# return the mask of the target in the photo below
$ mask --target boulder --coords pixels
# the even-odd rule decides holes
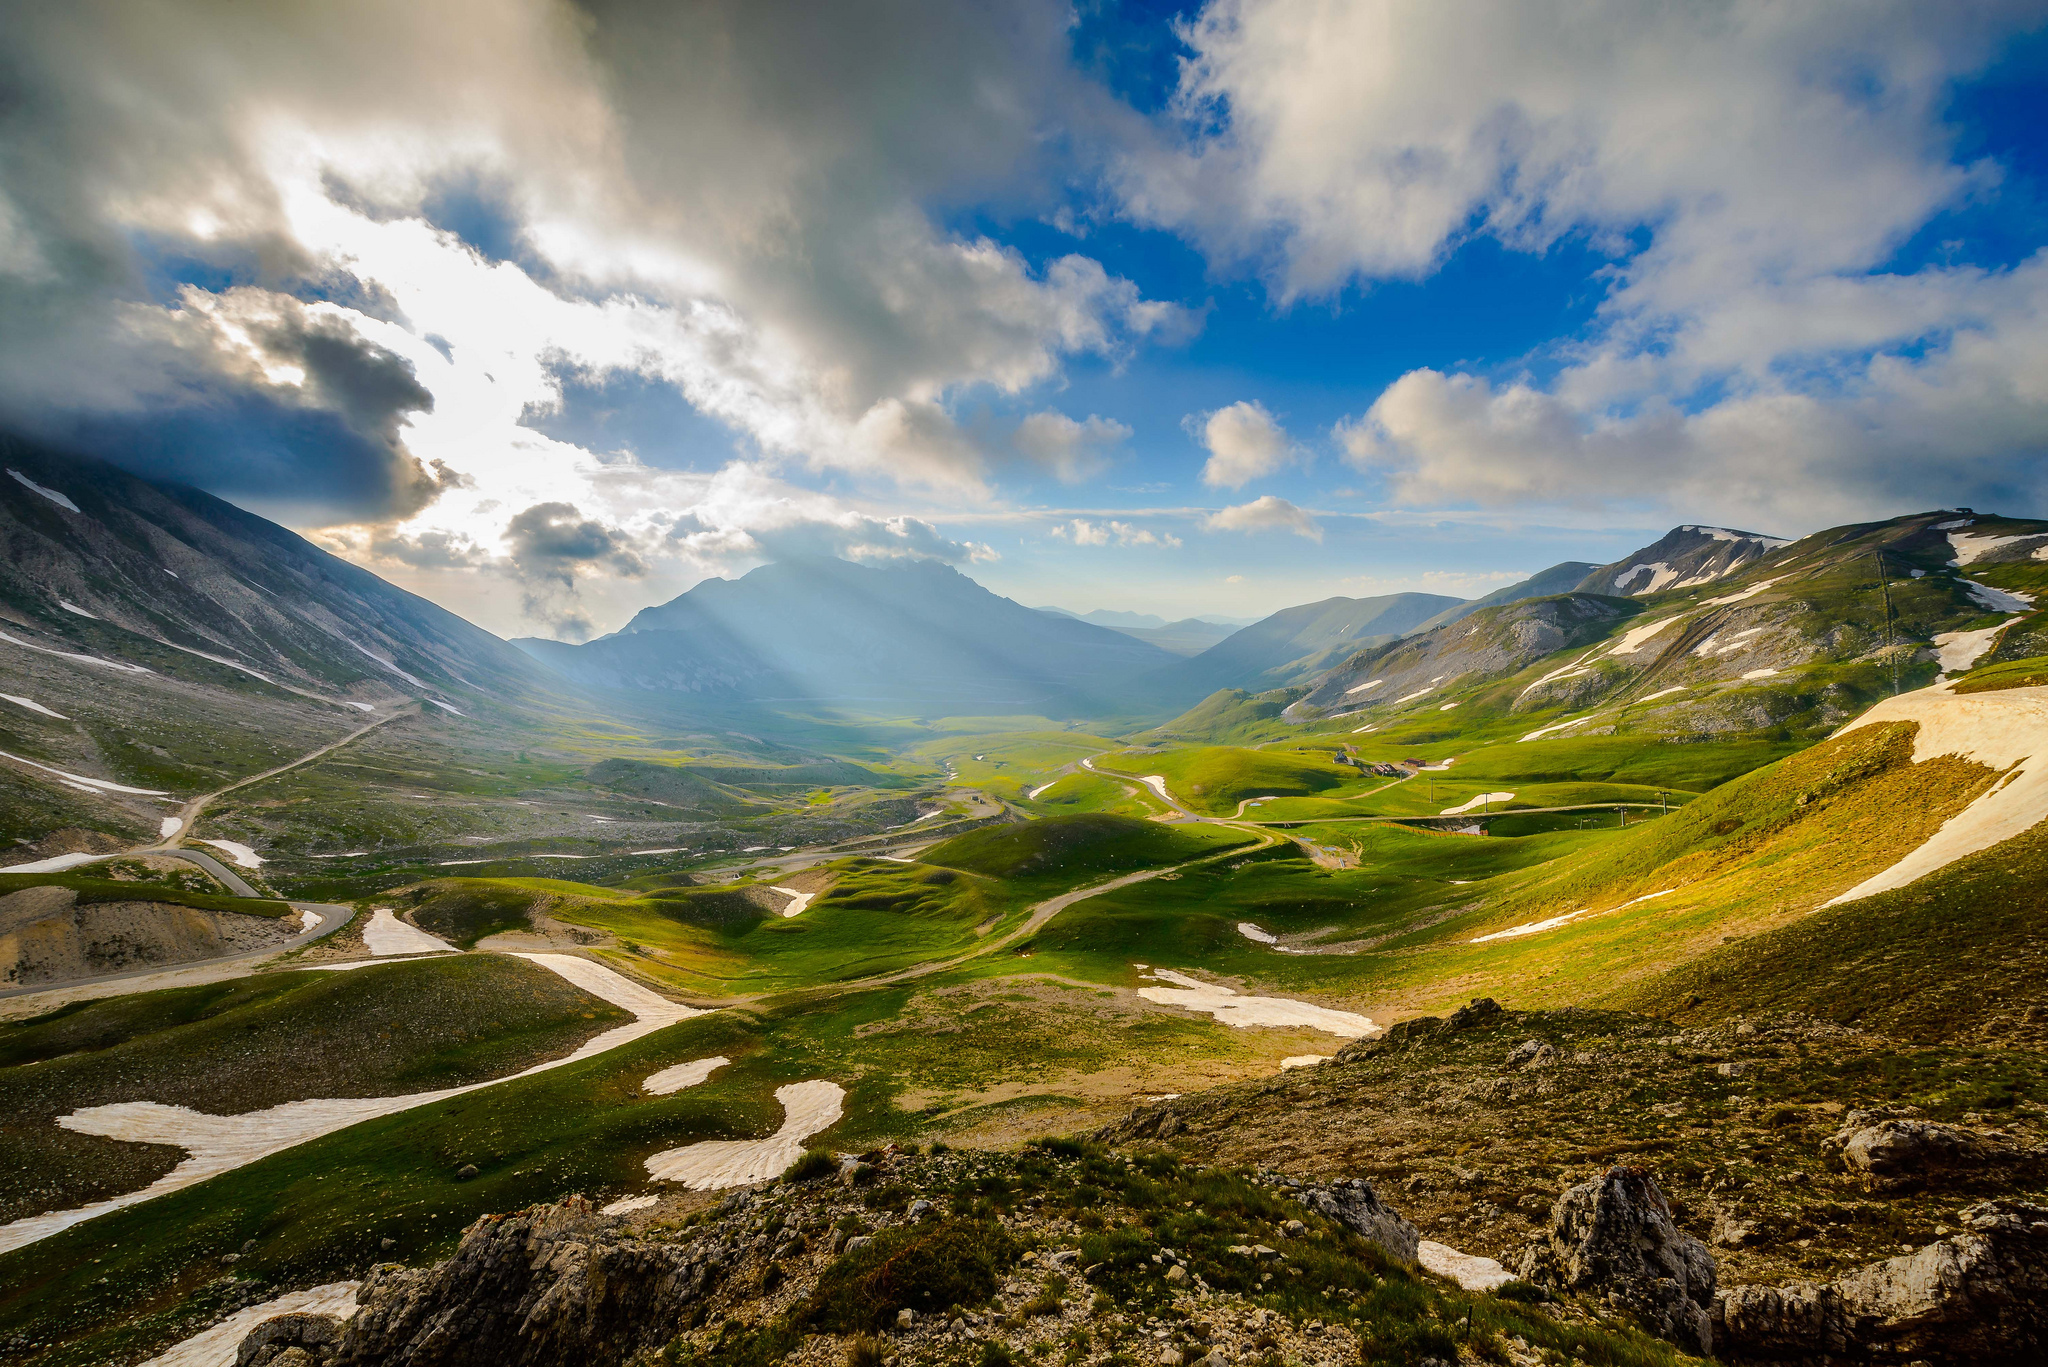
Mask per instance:
[[[333,1363],[338,1367],[538,1367],[544,1364],[622,1362],[670,1342],[684,1326],[687,1311],[722,1279],[737,1255],[713,1238],[682,1245],[652,1243],[624,1234],[585,1199],[575,1196],[561,1203],[480,1219],[467,1229],[452,1257],[436,1266],[414,1270],[390,1263],[373,1269],[358,1292],[359,1309],[348,1325]]]
[[[1352,1230],[1401,1261],[1413,1263],[1418,1257],[1419,1232],[1414,1225],[1381,1200],[1371,1185],[1362,1178],[1304,1190],[1300,1199],[1306,1207]]]
[[[1660,1189],[1649,1171],[1618,1165],[1601,1176],[1569,1188],[1555,1204],[1548,1229],[1524,1253],[1518,1274],[1525,1280],[1556,1289],[1601,1295],[1636,1318],[1648,1331],[1691,1352],[1706,1354],[1712,1347],[1711,1311],[1716,1285],[1716,1263],[1704,1244],[1678,1228]]]
[[[236,1350],[235,1367],[298,1367],[302,1364],[325,1364],[331,1361],[343,1336],[344,1323],[339,1317],[315,1313],[290,1313],[273,1317],[258,1324],[244,1336]]]
[[[2048,1360],[2048,1207],[2017,1200],[1993,1200],[1974,1205],[1963,1213],[1964,1231],[1914,1252],[1870,1265],[1830,1283],[1726,1288],[1717,1299],[1714,1314],[1717,1352],[1726,1357],[1818,1362],[1827,1357],[1954,1364]]]
[[[1850,1171],[1883,1180],[1923,1179],[1943,1172],[2003,1165],[2023,1157],[2025,1149],[2013,1137],[1997,1131],[1978,1131],[1943,1123],[1868,1111],[1851,1111],[1842,1128],[1823,1142],[1823,1152]]]

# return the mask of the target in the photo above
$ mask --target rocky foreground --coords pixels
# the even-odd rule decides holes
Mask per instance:
[[[1958,1107],[1954,1058],[1928,1059],[1838,1027],[1785,1021],[1676,1033],[1668,1023],[1595,1012],[1520,1014],[1480,1001],[1444,1020],[1409,1021],[1319,1067],[1145,1107],[1087,1141],[1046,1141],[1016,1153],[885,1150],[855,1158],[811,1154],[780,1181],[688,1211],[686,1197],[616,1218],[579,1199],[477,1221],[446,1263],[373,1270],[351,1320],[291,1315],[262,1325],[241,1345],[241,1367],[457,1367],[557,1363],[797,1365],[1230,1364],[1668,1363],[1703,1358],[1773,1364],[2048,1362],[2048,1228],[2038,1114],[2013,1104],[2002,1126],[1931,1117],[1923,1106],[1849,1106],[1836,1098],[1907,1092],[1898,1070],[1924,1067]],[[1995,1094],[2004,1065],[1978,1056],[1974,1084]]]

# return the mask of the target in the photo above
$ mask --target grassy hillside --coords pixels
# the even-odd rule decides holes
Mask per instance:
[[[1097,876],[1181,862],[1256,842],[1256,837],[1243,832],[1209,827],[1175,827],[1106,813],[1049,818],[1021,825],[996,826],[970,832],[927,850],[920,857],[923,863],[991,877],[1036,883],[1050,880],[1076,886]]]

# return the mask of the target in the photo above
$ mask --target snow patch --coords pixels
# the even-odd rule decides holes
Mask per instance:
[[[55,873],[95,862],[107,856],[82,853],[68,853],[32,862],[0,867],[0,873],[13,874],[30,874]]]
[[[1151,775],[1140,778],[1140,782],[1151,788],[1160,798],[1171,804],[1174,800],[1168,790],[1165,777],[1160,775]]]
[[[658,1203],[659,1197],[654,1195],[644,1195],[616,1200],[601,1207],[600,1214],[615,1216],[627,1214],[651,1207]]]
[[[81,513],[79,507],[66,495],[58,491],[39,484],[18,471],[8,467],[6,473],[23,486],[65,509],[73,513]]]
[[[1277,944],[1277,936],[1264,930],[1253,923],[1247,922],[1242,922],[1237,925],[1238,932],[1244,937],[1260,943],[1271,945]]]
[[[185,1149],[188,1156],[167,1174],[146,1187],[86,1206],[20,1219],[0,1227],[0,1253],[11,1251],[106,1213],[182,1189],[362,1121],[419,1107],[589,1059],[704,1012],[667,1000],[588,960],[557,954],[515,954],[636,1015],[635,1021],[600,1034],[569,1054],[503,1078],[437,1091],[387,1097],[303,1100],[240,1115],[216,1116],[154,1102],[127,1102],[85,1108],[59,1118],[57,1124],[71,1131],[133,1142],[166,1144]]]
[[[1932,529],[1946,531],[1974,525],[1974,519],[1965,518],[1934,524]]]
[[[2034,595],[2021,591],[2007,591],[1973,581],[1963,580],[1964,585],[1972,598],[1987,610],[2012,613],[2022,613],[2030,610],[2034,601]]]
[[[1426,1272],[1455,1282],[1463,1290],[1476,1292],[1491,1291],[1515,1279],[1514,1275],[1493,1259],[1463,1253],[1446,1245],[1423,1239],[1417,1246],[1417,1261]]]
[[[158,643],[183,652],[243,673],[266,683],[275,683],[270,677],[235,660],[184,646],[165,640]]]
[[[429,698],[424,701],[430,704],[441,708],[457,716],[466,716],[466,714],[449,704],[435,698]]]
[[[141,1363],[139,1367],[234,1367],[240,1341],[259,1324],[276,1316],[297,1313],[323,1314],[346,1320],[356,1313],[359,1282],[349,1281],[325,1284],[287,1294],[257,1305],[246,1307],[199,1334],[178,1343],[164,1353]]]
[[[1678,572],[1665,562],[1643,562],[1632,566],[1614,579],[1613,586],[1617,592],[1642,593],[1653,593],[1678,576]],[[1646,574],[1650,577],[1642,590],[1632,590],[1628,587],[1638,576]]]
[[[259,869],[266,861],[246,844],[235,841],[209,839],[198,842],[213,847],[229,855],[233,863],[242,868],[253,870]]]
[[[1646,696],[1638,701],[1646,702],[1671,695],[1691,691],[1689,686],[1680,685],[1663,689]]]
[[[1947,538],[1955,554],[1955,565],[1970,565],[1986,555],[2002,547],[2016,543],[2048,539],[2048,533],[2029,533],[2005,536],[1963,534],[1951,531]]]
[[[0,693],[0,698],[28,710],[54,719],[65,720],[70,718],[23,696]]]
[[[428,933],[398,919],[388,907],[375,907],[363,933],[363,942],[371,955],[379,957],[456,952],[455,947]]]
[[[60,608],[73,614],[93,620],[103,620],[95,614],[82,607],[60,598],[58,604]]]
[[[176,834],[183,827],[183,819],[176,816],[169,816],[161,819],[159,828],[160,838],[167,838]]]
[[[1775,676],[1780,672],[1774,668],[1765,667],[1746,672],[1739,677],[1744,680],[1755,680]]]
[[[73,774],[20,757],[0,750],[0,758],[13,761],[55,776],[74,786],[101,792],[113,792],[149,796],[169,796],[163,790],[149,790]]]
[[[1281,1061],[1280,1066],[1283,1071],[1312,1066],[1328,1061],[1333,1056],[1323,1055],[1301,1055],[1285,1057]]]
[[[1145,976],[1175,986],[1139,988],[1139,995],[1153,1002],[1205,1013],[1222,1023],[1239,1029],[1253,1026],[1306,1027],[1344,1038],[1357,1038],[1380,1033],[1381,1029],[1367,1017],[1288,999],[1241,995],[1229,989],[1164,969],[1155,969]]]
[[[652,1154],[644,1163],[653,1180],[679,1182],[698,1191],[747,1185],[779,1174],[803,1154],[803,1141],[837,1123],[843,1111],[844,1089],[831,1081],[811,1080],[777,1088],[775,1096],[786,1112],[782,1127],[764,1139],[708,1141]]]
[[[1476,808],[1496,802],[1506,802],[1514,797],[1514,792],[1491,792],[1478,795],[1457,806],[1444,809],[1438,815],[1445,816],[1461,815]]]
[[[1647,642],[1666,628],[1681,620],[1683,616],[1674,616],[1634,628],[1625,633],[1608,654],[1616,656],[1633,655]]]
[[[800,892],[790,888],[772,885],[770,890],[790,897],[793,900],[782,908],[781,915],[785,918],[792,918],[804,911],[814,898],[815,894]]]
[[[1416,691],[1393,701],[1395,706],[1424,696],[1431,691],[1431,686],[1426,686]]]
[[[1519,738],[1521,742],[1532,741],[1545,735],[1577,725],[1591,719],[1589,716],[1571,719],[1540,728]]]
[[[642,1090],[653,1095],[668,1095],[702,1083],[717,1069],[728,1065],[731,1060],[722,1056],[713,1056],[671,1066],[648,1076],[642,1083]]]
[[[1451,702],[1443,705],[1438,710],[1445,711],[1451,710],[1460,705],[1458,702]]]
[[[311,908],[298,908],[301,934],[310,932],[319,926],[324,918]]]
[[[1702,607],[1723,606],[1744,601],[1768,589],[1782,580],[1784,576],[1761,581],[1748,588],[1731,595],[1703,600]]]
[[[1044,793],[1056,786],[1060,780],[1056,779],[1031,790],[1027,795],[1027,800],[1036,800]]]
[[[1993,647],[1998,637],[2010,622],[1974,631],[1938,633],[1931,639],[1936,649],[1938,664],[1943,676],[1962,672],[1971,668],[1978,659]]]
[[[1916,764],[1935,756],[1952,755],[2008,774],[1944,824],[1927,841],[1888,868],[1823,904],[1829,907],[1907,885],[1958,860],[2010,839],[2048,819],[2048,687],[2011,689],[1980,694],[1954,695],[1937,686],[1885,700],[1835,734],[1841,735],[1865,726],[1897,721],[1918,722],[1912,761]]]
[[[410,683],[418,687],[424,688],[428,686],[424,682],[396,665],[346,637],[340,637],[348,644],[366,657]]]
[[[126,673],[148,674],[154,672],[143,666],[79,653],[63,651],[37,645],[0,631],[1,641],[44,654]]]
[[[1348,696],[1366,691],[1379,686],[1386,681],[1382,678],[1369,681],[1352,687],[1345,690],[1345,695]]]

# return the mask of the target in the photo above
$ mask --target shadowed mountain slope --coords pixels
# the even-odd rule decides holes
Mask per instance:
[[[1335,598],[1287,608],[1237,632],[1189,660],[1159,672],[1154,679],[1183,706],[1225,687],[1260,691],[1306,679],[1365,644],[1406,634],[1437,614],[1463,605],[1460,600],[1438,595],[1407,593],[1363,599]]]

